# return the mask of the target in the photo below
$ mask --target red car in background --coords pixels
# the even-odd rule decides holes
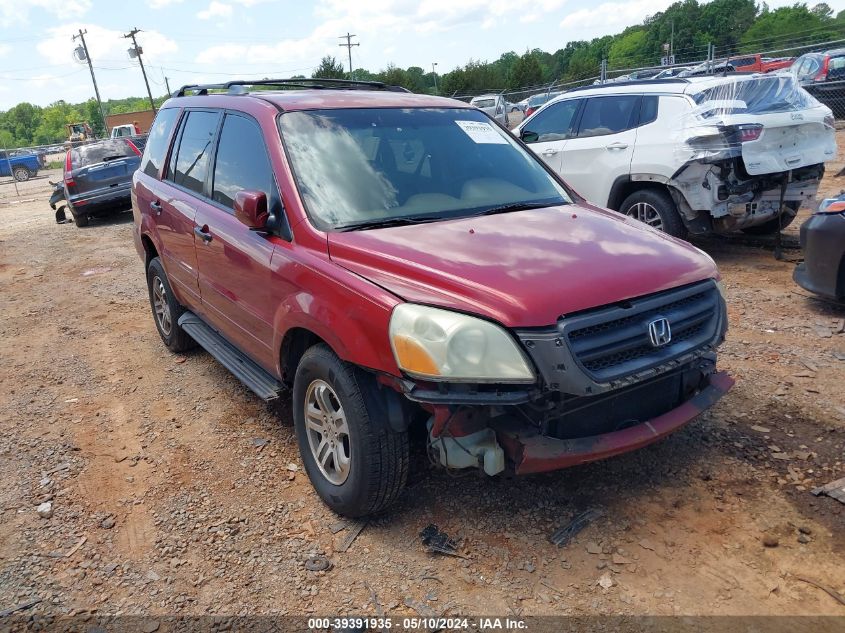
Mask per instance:
[[[759,54],[730,57],[727,62],[734,68],[736,72],[749,72],[766,73],[787,68],[792,65],[794,58],[774,58],[764,57]]]

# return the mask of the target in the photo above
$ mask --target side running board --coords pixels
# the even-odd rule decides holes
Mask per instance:
[[[192,312],[186,310],[178,320],[178,324],[193,339],[236,377],[247,387],[266,402],[272,401],[278,398],[281,391],[285,388],[283,384],[241,352]]]

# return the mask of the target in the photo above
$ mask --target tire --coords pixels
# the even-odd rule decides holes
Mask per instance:
[[[160,336],[166,347],[174,352],[182,352],[195,347],[196,343],[178,324],[179,317],[185,312],[185,308],[176,300],[168,281],[160,260],[157,256],[151,260],[147,270],[147,277],[148,291],[154,322]]]
[[[636,191],[628,196],[619,208],[619,212],[623,214],[643,222],[657,229],[679,238],[684,239],[687,235],[687,230],[674,202],[668,192],[658,189],[650,188]]]
[[[80,228],[85,227],[89,225],[90,221],[88,214],[84,212],[78,214],[75,209],[72,205],[68,204],[67,206],[71,213],[75,225]]]
[[[326,505],[340,515],[355,518],[377,513],[391,504],[399,495],[406,483],[409,463],[408,433],[390,430],[382,421],[371,416],[361,390],[369,387],[363,382],[372,379],[360,370],[338,358],[325,343],[308,348],[296,369],[293,392],[293,409],[295,430],[304,467],[317,493]],[[309,417],[306,413],[306,406],[313,412]],[[322,410],[329,412],[320,420]],[[320,466],[317,455],[322,457]]]
[[[33,175],[29,168],[22,166],[18,166],[13,169],[13,175],[16,181],[20,182],[24,182],[29,180]]]
[[[793,209],[794,213],[786,213],[762,224],[742,229],[743,233],[754,236],[761,236],[774,235],[789,226],[795,219],[800,208],[797,204],[783,203]]]

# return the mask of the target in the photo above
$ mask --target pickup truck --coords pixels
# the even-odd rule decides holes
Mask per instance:
[[[26,181],[35,176],[41,167],[41,163],[39,157],[35,154],[25,154],[11,155],[5,151],[0,151],[0,177],[6,177],[13,176],[17,181],[22,182]]]
[[[764,57],[758,54],[729,58],[728,63],[738,72],[751,72],[766,73],[777,70],[788,68],[792,63],[795,58],[774,58]]]

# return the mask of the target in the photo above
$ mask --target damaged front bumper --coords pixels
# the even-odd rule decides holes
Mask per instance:
[[[695,395],[676,408],[649,420],[627,428],[591,436],[568,439],[560,439],[543,435],[512,417],[495,422],[494,428],[499,442],[517,474],[527,474],[551,471],[599,460],[641,448],[658,440],[675,431],[715,404],[734,384],[734,380],[725,372],[716,372],[709,377],[708,384]]]

